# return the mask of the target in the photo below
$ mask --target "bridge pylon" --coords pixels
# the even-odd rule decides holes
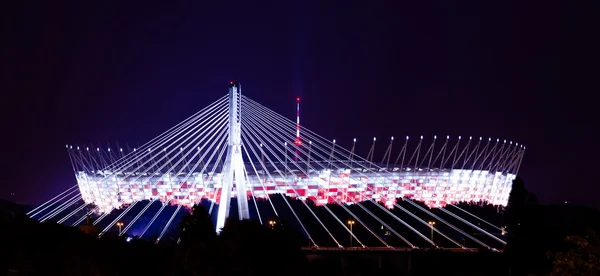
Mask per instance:
[[[231,193],[235,190],[237,194],[237,199],[239,219],[250,219],[249,208],[247,198],[247,186],[245,182],[245,169],[242,156],[241,129],[241,85],[237,82],[229,82],[229,107],[228,144],[227,153],[222,173],[222,187],[218,212],[216,228],[217,233],[221,231],[230,212]]]

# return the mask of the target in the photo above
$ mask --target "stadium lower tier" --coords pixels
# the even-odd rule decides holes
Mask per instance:
[[[270,177],[266,175],[247,176],[247,197],[266,198],[270,195],[280,194],[304,200],[309,199],[319,205],[342,202],[348,204],[369,200],[374,200],[382,203],[391,208],[396,199],[406,197],[420,201],[433,208],[442,207],[449,203],[486,201],[496,205],[506,205],[515,175],[497,172],[462,170],[421,172],[405,171],[401,172],[358,173],[324,171],[315,175],[291,174],[286,177]],[[155,175],[132,175],[125,177],[104,172],[103,174],[89,174],[80,171],[77,176],[78,185],[84,201],[96,205],[100,212],[108,212],[137,201],[157,199],[165,203],[190,207],[204,199],[219,202],[222,184],[222,176],[219,172],[212,175],[196,173],[177,175],[166,175],[155,173]]]

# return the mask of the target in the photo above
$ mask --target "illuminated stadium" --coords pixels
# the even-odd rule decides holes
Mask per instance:
[[[397,200],[424,202],[427,207],[437,208],[462,202],[484,202],[505,206],[525,150],[525,146],[505,140],[479,137],[446,136],[373,139],[361,145],[370,149],[365,158],[356,154],[358,142],[356,138],[347,143],[324,138],[300,125],[299,116],[293,121],[242,95],[240,84],[231,82],[228,94],[140,147],[132,148],[106,148],[67,144],[67,151],[75,172],[77,185],[53,199],[58,205],[51,215],[43,215],[39,220],[48,220],[82,199],[85,203],[67,215],[72,216],[87,207],[94,206],[88,214],[97,213],[100,220],[114,209],[122,209],[121,214],[101,233],[104,233],[139,202],[148,202],[130,225],[155,202],[163,203],[159,213],[168,205],[187,208],[206,200],[211,202],[209,212],[217,209],[216,230],[221,229],[230,213],[230,200],[237,197],[237,213],[240,219],[250,218],[250,209],[256,209],[259,219],[263,222],[257,202],[263,200],[271,203],[272,196],[301,199],[308,209],[307,199],[324,208],[332,204],[343,206],[360,205],[365,202],[380,202],[380,208],[387,209],[398,207]],[[310,239],[310,233],[289,203],[292,212]],[[377,146],[386,152],[375,160]],[[362,224],[361,220],[346,207],[341,207]],[[433,239],[417,233],[434,246]],[[29,213],[35,216],[44,210],[38,209]],[[387,228],[393,228],[370,213]],[[475,238],[457,229],[463,235]],[[401,223],[415,231],[409,224]],[[320,221],[316,214],[311,211],[312,215]],[[506,244],[495,236],[496,241]],[[65,218],[57,221],[63,224]],[[353,235],[352,229],[345,228]],[[275,206],[270,204],[276,214]]]

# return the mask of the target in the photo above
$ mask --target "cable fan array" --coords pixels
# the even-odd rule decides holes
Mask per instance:
[[[386,248],[432,246],[467,248],[457,237],[468,240],[476,247],[494,248],[487,244],[504,245],[505,241],[495,232],[502,229],[455,205],[460,202],[487,202],[497,205],[506,205],[512,182],[519,169],[526,147],[517,143],[458,137],[453,146],[449,139],[435,139],[427,146],[421,137],[410,144],[408,137],[401,143],[399,151],[394,152],[394,137],[390,139],[381,162],[374,160],[376,141],[374,137],[366,159],[355,153],[356,138],[350,150],[303,127],[302,143],[297,140],[297,123],[241,95],[241,134],[246,198],[238,200],[250,200],[257,218],[262,224],[267,218],[266,213],[278,216],[285,211],[314,246],[324,244],[339,247],[348,247],[339,235],[348,236],[361,247],[382,246]],[[67,222],[76,217],[73,226],[80,225],[87,216],[96,215],[94,225],[104,224],[100,237],[126,218],[130,220],[118,234],[126,234],[141,217],[152,216],[136,233],[142,237],[170,206],[176,206],[157,237],[157,242],[163,237],[181,210],[209,200],[209,214],[219,207],[223,184],[224,163],[228,153],[229,98],[225,96],[143,145],[132,148],[66,145],[76,176],[77,184],[28,213],[41,221]],[[353,231],[350,221],[359,225],[362,232]],[[434,233],[443,238],[443,242],[433,240]],[[441,226],[433,227],[430,220],[436,220]],[[393,245],[389,236],[393,236],[397,242]],[[118,215],[108,215],[117,208]],[[108,225],[102,220],[110,216]],[[155,203],[161,207],[153,211]],[[390,235],[381,235],[382,230]]]

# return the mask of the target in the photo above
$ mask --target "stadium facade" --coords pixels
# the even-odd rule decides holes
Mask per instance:
[[[356,139],[352,142],[352,150],[347,150],[330,140],[299,126],[299,120],[292,121],[241,95],[241,88],[232,82],[229,94],[143,146],[132,150],[66,145],[73,164],[79,189],[85,202],[96,205],[101,213],[144,200],[156,200],[175,205],[192,206],[204,199],[220,204],[232,197],[263,198],[276,194],[283,194],[294,198],[309,199],[319,205],[333,203],[351,204],[367,200],[376,200],[391,208],[397,199],[406,197],[423,202],[430,207],[442,207],[448,204],[469,201],[506,205],[513,180],[519,168],[525,149],[522,145],[497,139],[478,139],[457,137],[453,142],[449,136],[439,140],[436,135],[427,145],[422,136],[410,144],[408,136],[395,152],[393,136],[389,141],[382,161],[373,161],[376,139],[374,138],[367,159],[355,155]],[[304,135],[300,143],[300,129]],[[223,196],[223,186],[228,193]]]

